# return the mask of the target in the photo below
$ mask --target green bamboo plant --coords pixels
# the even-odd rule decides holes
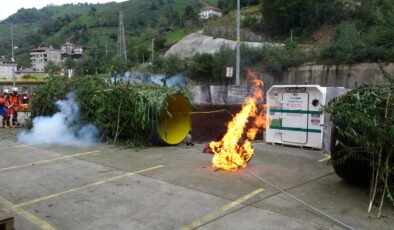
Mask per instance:
[[[394,157],[393,155],[394,143],[394,83],[386,85],[364,85],[335,100],[325,108],[326,112],[331,113],[336,132],[336,141],[332,155],[332,163],[338,174],[338,175],[355,180],[369,180],[370,190],[370,199],[368,212],[371,212],[374,203],[378,203],[378,217],[381,217],[381,212],[384,201],[387,197],[394,205]],[[360,173],[361,168],[365,168],[364,173]]]
[[[70,90],[75,90],[77,94],[77,99],[81,109],[81,120],[87,122],[92,122],[101,129],[102,133],[101,140],[106,140],[115,144],[122,143],[133,146],[149,145],[156,131],[158,117],[167,112],[166,98],[172,96],[176,91],[182,93],[188,97],[188,93],[183,89],[176,87],[170,88],[158,86],[150,83],[146,84],[138,85],[113,83],[103,76],[88,76],[70,79],[57,77],[49,79],[48,83],[37,88],[31,103],[32,118],[42,115],[50,115],[58,111],[54,105],[55,101],[63,98]]]

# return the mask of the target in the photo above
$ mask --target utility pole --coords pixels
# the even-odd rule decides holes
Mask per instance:
[[[14,67],[13,65],[15,64],[14,50],[15,46],[14,48],[13,32],[13,24],[11,22],[11,48],[12,54],[11,52],[12,56],[11,60],[12,70],[13,86],[14,88],[16,85],[16,79]]]
[[[13,25],[11,22],[11,30],[10,28],[11,34],[11,45],[12,57],[11,61],[12,59],[12,62],[15,62],[14,57],[14,48],[13,33]]]
[[[107,59],[108,55],[108,40],[106,36],[105,45],[105,56]]]
[[[239,86],[240,84],[240,39],[241,41],[240,36],[240,0],[237,0],[237,25],[236,50],[236,85]]]
[[[127,51],[125,37],[124,22],[124,18],[123,13],[121,10],[119,13],[119,28],[118,33],[117,50],[117,54],[118,56],[125,65],[127,65]]]
[[[152,39],[151,49],[152,53],[151,63],[153,64],[154,60],[154,39]]]

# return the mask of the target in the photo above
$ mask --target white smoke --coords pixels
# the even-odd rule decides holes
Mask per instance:
[[[93,124],[82,125],[80,122],[80,109],[78,104],[76,101],[76,96],[74,92],[70,92],[66,96],[65,100],[58,100],[55,104],[60,111],[51,116],[41,116],[33,119],[33,129],[22,131],[18,136],[18,141],[30,145],[38,145],[42,144],[49,145],[74,146],[81,147],[87,147],[96,142],[98,137],[99,131]]]

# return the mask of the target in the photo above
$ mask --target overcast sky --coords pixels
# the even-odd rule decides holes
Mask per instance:
[[[34,7],[38,9],[42,8],[48,5],[48,4],[61,5],[68,3],[76,3],[81,2],[96,3],[117,2],[122,2],[126,0],[1,0],[0,9],[0,21],[5,19],[9,16],[15,13],[21,8],[34,8]]]

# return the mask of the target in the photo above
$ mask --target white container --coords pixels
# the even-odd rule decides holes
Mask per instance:
[[[277,143],[289,145],[310,147],[318,149],[323,149],[327,152],[330,152],[332,125],[329,120],[329,116],[323,113],[322,108],[325,105],[335,97],[339,96],[349,91],[342,87],[322,87],[318,85],[273,85],[267,93],[267,112],[270,123],[266,130],[266,143]]]

